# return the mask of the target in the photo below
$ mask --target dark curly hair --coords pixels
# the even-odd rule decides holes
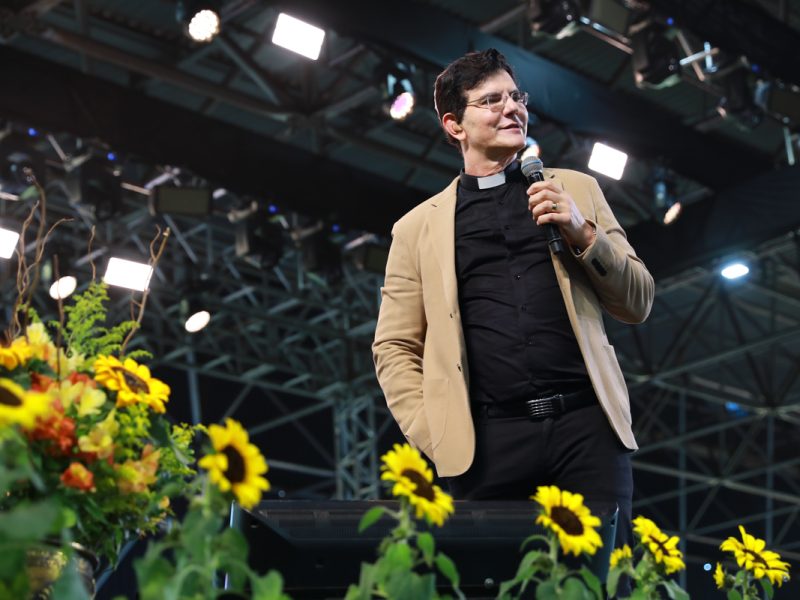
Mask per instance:
[[[506,71],[516,83],[518,83],[512,67],[507,61],[504,55],[494,48],[478,52],[470,52],[452,62],[440,73],[435,82],[434,95],[435,108],[440,121],[443,115],[447,113],[453,113],[456,117],[457,122],[461,122],[466,107],[467,97],[466,92],[477,87],[491,76],[499,71]],[[459,148],[459,141],[446,133],[448,142]]]

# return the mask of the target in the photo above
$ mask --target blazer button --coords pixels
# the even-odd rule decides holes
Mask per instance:
[[[462,369],[460,364],[457,364],[457,368],[459,371],[460,373]]]

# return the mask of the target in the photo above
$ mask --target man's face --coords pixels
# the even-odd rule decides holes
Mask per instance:
[[[460,124],[463,132],[459,139],[465,152],[474,155],[481,155],[490,159],[504,158],[509,155],[517,152],[525,147],[528,116],[527,110],[523,104],[512,99],[509,95],[518,91],[513,79],[506,71],[498,71],[489,77],[478,86],[466,92],[467,106]],[[479,101],[494,93],[503,96],[502,109],[496,112],[492,111]]]

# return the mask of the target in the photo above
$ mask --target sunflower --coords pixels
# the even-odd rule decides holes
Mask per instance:
[[[124,407],[139,403],[143,403],[149,406],[157,413],[164,413],[170,390],[169,386],[161,381],[151,377],[150,371],[146,366],[137,364],[134,360],[129,358],[123,363],[115,357],[100,355],[94,363],[95,380],[109,389],[117,392],[116,407]]]
[[[15,339],[7,346],[0,342],[0,366],[4,367],[7,371],[12,371],[19,366],[24,364],[33,357],[34,352],[27,340],[24,337]]]
[[[393,448],[382,457],[381,480],[394,482],[391,493],[396,497],[406,497],[415,511],[415,515],[418,519],[423,517],[430,523],[442,526],[448,515],[454,513],[453,499],[438,486],[433,483],[433,473],[417,450],[406,444],[394,444]]]
[[[224,427],[212,424],[207,430],[213,447],[216,452],[205,456],[198,462],[199,466],[209,471],[210,480],[223,492],[232,491],[243,508],[251,508],[259,502],[262,491],[270,490],[270,484],[262,475],[268,471],[267,463],[257,447],[249,442],[248,434],[239,422],[228,418]]]
[[[741,524],[739,528],[742,538],[742,543],[731,536],[721,544],[720,550],[733,552],[739,566],[753,573],[756,578],[760,579],[766,576],[772,584],[776,584],[780,587],[784,581],[789,579],[789,563],[780,560],[780,555],[774,551],[765,550],[766,542],[747,533]]]
[[[653,521],[642,516],[638,516],[633,521],[634,531],[639,537],[642,544],[653,557],[656,563],[664,566],[666,575],[685,569],[685,564],[682,558],[682,552],[676,547],[680,540],[677,536],[669,536],[661,531]]]
[[[574,494],[568,491],[563,491],[555,486],[539,486],[536,495],[530,498],[542,505],[543,510],[537,518],[536,523],[545,527],[557,534],[562,550],[566,553],[572,553],[576,556],[584,552],[593,556],[602,545],[602,541],[595,528],[600,527],[600,519],[592,515],[589,509],[583,503],[584,497],[580,494]]]
[[[629,562],[632,560],[632,551],[630,547],[626,544],[620,548],[614,549],[610,556],[610,567],[613,568],[619,565],[620,563]]]
[[[35,426],[37,418],[50,413],[51,399],[47,394],[36,392],[27,391],[10,379],[0,378],[0,426],[18,423],[23,429],[30,430]]]
[[[714,574],[714,580],[718,589],[725,589],[725,582],[726,574],[722,567],[721,563],[716,563],[716,568]]]

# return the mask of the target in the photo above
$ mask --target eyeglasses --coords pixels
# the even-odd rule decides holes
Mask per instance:
[[[466,103],[466,106],[472,106],[489,109],[493,112],[498,112],[502,111],[509,97],[516,103],[522,106],[526,106],[529,98],[528,92],[514,91],[507,93],[490,93],[476,100]]]

